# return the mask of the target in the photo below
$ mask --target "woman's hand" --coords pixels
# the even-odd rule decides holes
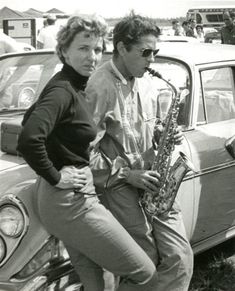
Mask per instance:
[[[60,170],[61,176],[60,182],[55,185],[55,186],[62,189],[68,189],[75,188],[80,189],[85,186],[87,182],[87,178],[83,169],[77,169],[76,167],[72,166],[65,166]]]
[[[155,171],[147,170],[130,170],[129,175],[127,179],[127,182],[133,186],[137,188],[139,188],[150,192],[153,193],[154,193],[159,190],[158,189],[160,181],[160,174]]]

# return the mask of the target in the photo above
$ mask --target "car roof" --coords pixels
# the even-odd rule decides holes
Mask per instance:
[[[201,43],[179,42],[159,42],[156,47],[159,48],[158,56],[163,56],[175,58],[179,59],[184,62],[191,66],[196,65],[218,62],[235,60],[235,46],[231,45],[219,44]]]
[[[177,42],[191,42],[196,43],[194,42],[198,42],[200,41],[196,38],[187,36],[181,36],[169,35],[165,35],[163,34],[158,37],[158,38],[160,41]]]
[[[180,60],[186,63],[190,66],[213,63],[216,62],[231,61],[235,61],[235,45],[230,45],[220,44],[185,42],[167,42],[163,41],[157,43],[157,48],[159,48],[158,56],[165,57],[175,58]],[[55,54],[55,51],[51,49],[42,50],[27,51],[21,52],[10,53],[0,56],[0,59],[3,59],[10,55],[14,56],[19,55],[49,54]],[[105,55],[111,55],[111,52],[106,52]]]

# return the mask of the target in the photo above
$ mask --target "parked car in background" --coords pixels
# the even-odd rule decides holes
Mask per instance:
[[[205,43],[211,43],[215,44],[213,43],[220,44],[221,42],[221,34],[220,32],[221,28],[217,28],[215,29],[213,30],[215,31],[207,32],[205,35],[204,39]]]
[[[169,35],[165,35],[163,34],[159,36],[159,41],[168,42],[190,42],[197,43],[200,41],[197,38],[185,36],[181,36]]]
[[[0,31],[0,55],[8,53],[11,53],[21,51],[31,51],[36,49],[28,43],[21,42],[16,40],[10,36]]]
[[[32,51],[36,49],[31,45],[27,43],[21,42],[17,42],[20,49],[22,49],[24,51]]]
[[[176,88],[180,98],[178,123],[182,128],[185,138],[183,145],[176,147],[176,152],[183,151],[194,165],[196,171],[187,173],[180,186],[178,194],[180,200],[187,233],[195,254],[212,247],[235,235],[235,197],[234,193],[235,183],[234,175],[235,167],[235,62],[234,49],[230,46],[215,45],[211,51],[210,44],[183,42],[160,42],[158,45],[160,50],[155,62],[151,66]],[[36,100],[49,78],[59,70],[62,65],[53,51],[32,51],[28,52],[8,55],[0,57],[0,108],[1,132],[0,173],[0,290],[16,291],[71,290],[75,285],[78,291],[81,285],[74,272],[62,243],[46,232],[33,207],[33,199],[32,184],[36,176],[16,150],[17,137],[21,129],[21,122],[24,111]],[[166,117],[172,98],[175,98],[174,91],[163,80],[152,76],[153,85],[156,89],[156,102],[158,102],[162,118]],[[111,58],[111,53],[106,53],[103,58],[103,62]],[[155,117],[146,115],[148,121]]]
[[[168,34],[161,34],[160,36],[159,34],[158,40],[161,42],[187,42],[198,43],[200,42],[199,39],[193,37],[183,36],[176,36]],[[106,52],[112,52],[113,50],[113,42],[112,38],[108,38],[106,41],[105,45],[106,47]]]

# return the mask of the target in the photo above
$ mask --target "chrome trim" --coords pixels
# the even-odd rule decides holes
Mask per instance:
[[[10,284],[13,284],[15,286],[22,286],[16,290],[23,291],[28,291],[35,290],[33,291],[42,290],[49,290],[53,291],[64,290],[62,291],[71,290],[75,290],[79,291],[82,286],[81,282],[79,281],[74,282],[70,282],[69,278],[75,271],[71,264],[69,259],[58,261],[53,264],[49,262],[41,268],[31,275],[24,278],[20,279],[13,277],[10,280]],[[60,286],[59,288],[58,290],[58,286]],[[75,287],[73,288],[70,287]]]
[[[6,203],[8,204],[4,204],[0,206],[0,213],[5,209],[3,208],[8,208],[6,207],[10,208],[9,207],[13,209],[13,208],[18,211],[19,211],[22,217],[24,225],[25,223],[25,221],[24,216],[22,212],[16,205],[10,204]],[[13,235],[7,234],[1,229],[0,228],[0,233],[1,231],[3,235],[10,238],[16,238],[20,237],[23,231],[24,231],[24,226],[23,229],[18,233]]]
[[[36,276],[38,277],[42,275],[43,274],[47,273],[50,267],[51,259],[54,258],[52,252],[50,255],[50,259],[44,262],[36,271],[32,271],[31,273],[26,276],[23,277],[21,274],[22,270],[24,270],[35,258],[43,249],[43,248],[48,247],[46,246],[52,243],[50,242],[54,242],[53,240],[53,236],[49,236],[45,241],[44,240],[40,248],[36,251],[38,252],[34,252],[33,257],[15,274],[10,278],[11,282],[16,282],[20,283],[29,281],[27,280],[32,280]],[[51,251],[54,252],[54,249]],[[55,245],[52,246],[55,247]]]
[[[5,259],[7,250],[5,241],[4,240],[0,234],[0,239],[1,243],[3,246],[4,250],[3,254],[2,259],[0,257],[0,262],[4,260]]]
[[[39,290],[39,288],[43,287],[43,286],[47,281],[47,277],[45,276],[39,276],[35,278],[30,281],[28,281],[26,285],[22,288],[21,287],[20,291],[26,291]]]
[[[15,245],[7,252],[5,258],[0,263],[0,267],[11,257],[12,253],[16,250],[20,243],[23,238],[28,230],[29,226],[29,216],[27,211],[24,205],[20,199],[14,195],[12,194],[7,194],[0,198],[0,207],[6,205],[12,205],[20,210],[23,216],[24,222],[24,228],[21,234],[17,237],[15,237],[15,241],[16,241]],[[13,239],[12,238],[11,236],[10,238],[2,233],[2,235],[1,236],[5,243],[6,244],[6,248],[8,248],[7,240],[9,239]]]
[[[233,226],[228,230],[226,230],[222,232],[216,234],[210,237],[199,241],[192,244],[192,247],[194,254],[198,254],[207,250],[208,249],[209,249],[232,238],[233,237],[235,237],[235,226]]]
[[[215,172],[231,167],[234,167],[235,165],[235,161],[230,161],[232,162],[220,164],[212,167],[202,169],[202,170],[194,172],[189,172],[183,180],[183,181],[191,179],[204,175]]]

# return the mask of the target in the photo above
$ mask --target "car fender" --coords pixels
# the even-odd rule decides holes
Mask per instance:
[[[37,214],[34,207],[34,199],[33,186],[36,179],[30,179],[23,182],[19,183],[12,187],[6,190],[0,201],[11,197],[16,197],[22,204],[25,210],[25,212],[28,218],[27,229],[25,233],[17,247],[14,251],[9,258],[1,268],[0,276],[0,280],[10,279],[11,276],[21,270],[23,266],[27,264],[30,260],[42,247],[46,243],[50,236],[41,223]],[[14,175],[11,176],[14,177]]]

